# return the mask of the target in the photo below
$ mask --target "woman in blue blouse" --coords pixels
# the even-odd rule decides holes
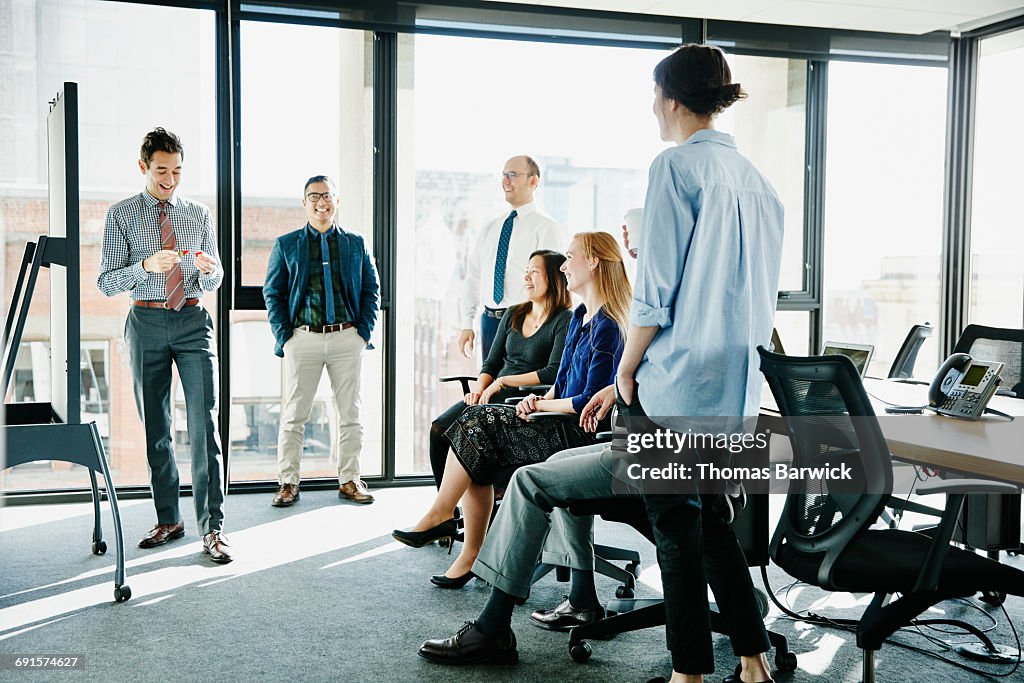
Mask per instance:
[[[562,426],[569,435],[570,444],[562,441],[560,426],[551,421],[528,422],[528,416],[535,412],[559,412],[577,415],[597,391],[612,383],[624,343],[632,291],[617,241],[608,233],[592,232],[575,235],[566,253],[566,261],[561,267],[568,289],[584,301],[573,311],[555,384],[544,396],[529,395],[515,407],[496,405],[475,406],[465,411],[446,432],[454,451],[447,459],[439,493],[429,511],[408,531],[394,530],[393,537],[406,544],[418,548],[440,538],[455,536],[457,529],[452,513],[461,498],[465,521],[463,549],[445,574],[432,577],[432,582],[442,587],[461,588],[472,576],[470,569],[481,547],[493,505],[493,484],[499,470],[543,461],[557,451],[593,442],[593,435],[583,432],[575,423]]]

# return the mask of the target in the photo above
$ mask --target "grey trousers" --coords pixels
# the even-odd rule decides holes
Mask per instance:
[[[147,456],[150,473],[152,494],[159,524],[173,524],[181,520],[179,509],[179,478],[172,443],[171,363],[176,364],[186,402],[187,428],[190,440],[193,498],[199,530],[203,534],[222,529],[224,499],[222,477],[221,446],[216,424],[217,404],[217,384],[216,359],[212,317],[199,305],[182,308],[181,312],[132,306],[127,318],[125,336],[130,355],[137,409],[145,428]]]
[[[601,443],[562,451],[551,456],[547,461],[522,467],[513,474],[498,512],[472,569],[476,575],[505,593],[521,598],[528,595],[537,560],[565,565],[578,569],[594,570],[593,516],[573,516],[565,507],[572,501],[613,497],[612,457],[609,445]]]

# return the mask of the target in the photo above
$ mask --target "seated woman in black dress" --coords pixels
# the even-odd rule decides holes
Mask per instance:
[[[455,453],[448,456],[439,492],[429,511],[408,531],[394,530],[396,540],[418,548],[438,538],[455,536],[454,508],[462,499],[465,524],[463,549],[445,574],[430,578],[438,586],[453,588],[462,587],[472,576],[470,569],[482,544],[493,504],[493,484],[498,470],[543,461],[559,450],[592,442],[593,436],[580,430],[575,423],[566,426],[570,443],[563,442],[559,427],[551,421],[529,422],[528,415],[534,412],[560,412],[577,415],[594,393],[612,383],[623,347],[631,298],[631,288],[617,241],[609,233],[595,232],[575,234],[561,269],[565,274],[568,289],[584,301],[573,311],[555,384],[543,397],[529,395],[516,406],[482,405],[467,409],[446,432]]]
[[[565,262],[564,254],[549,250],[539,250],[532,253],[524,277],[525,302],[509,308],[500,323],[488,356],[483,362],[476,389],[432,421],[429,442],[431,465],[436,484],[440,487],[451,443],[445,433],[466,409],[476,404],[503,403],[505,398],[523,394],[514,390],[522,386],[555,383],[570,319],[572,300],[559,267]]]

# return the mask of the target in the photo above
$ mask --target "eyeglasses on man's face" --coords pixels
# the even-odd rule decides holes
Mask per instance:
[[[323,199],[327,201],[333,201],[336,195],[332,192],[311,192],[306,195],[306,199],[311,203],[316,203]]]
[[[527,172],[526,173],[513,171],[505,171],[500,174],[501,179],[506,180],[510,182],[515,182],[519,178],[527,178],[535,174]]]

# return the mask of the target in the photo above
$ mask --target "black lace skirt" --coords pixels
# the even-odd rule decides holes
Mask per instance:
[[[527,421],[516,416],[515,407],[499,405],[472,406],[463,412],[445,433],[452,445],[453,451],[474,482],[481,485],[492,485],[501,473],[508,472],[520,466],[544,461],[558,451],[592,443],[594,438],[575,425],[551,420]]]

